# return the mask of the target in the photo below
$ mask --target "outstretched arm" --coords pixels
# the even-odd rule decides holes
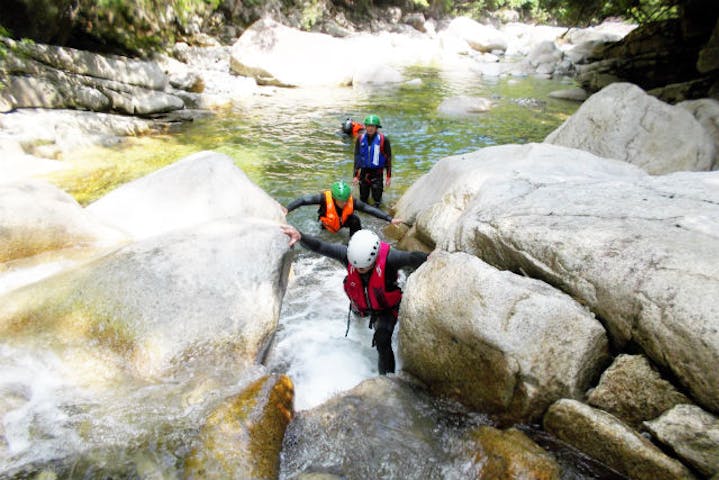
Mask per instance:
[[[325,256],[332,258],[347,266],[348,262],[347,257],[347,246],[340,244],[325,242],[316,237],[304,234],[298,230],[291,226],[282,225],[282,230],[290,239],[289,245],[292,246],[299,241],[303,247]]]
[[[321,204],[323,196],[321,192],[317,194],[308,194],[294,200],[287,205],[287,213],[288,213],[301,206],[306,205],[317,205]]]
[[[385,167],[386,173],[386,177],[385,181],[386,187],[389,187],[391,183],[391,176],[392,174],[391,170],[392,160],[392,154],[391,145],[389,139],[385,135],[385,143],[384,145],[386,161]]]
[[[385,212],[362,201],[354,198],[354,207],[358,210],[371,215],[377,218],[390,222],[392,221],[392,217]]]
[[[405,267],[417,268],[428,259],[428,254],[417,251],[404,251],[392,248],[389,253],[387,259],[388,266],[398,269]]]

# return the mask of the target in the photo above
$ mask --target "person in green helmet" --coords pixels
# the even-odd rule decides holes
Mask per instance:
[[[350,236],[362,228],[360,219],[355,212],[355,209],[387,221],[394,225],[401,223],[401,219],[396,219],[379,209],[371,206],[360,200],[355,200],[351,194],[351,187],[343,180],[332,183],[331,189],[315,194],[309,194],[294,200],[287,205],[286,214],[303,205],[319,205],[318,212],[318,219],[323,227],[333,233],[337,233],[340,229],[345,227],[349,228]]]
[[[371,191],[375,207],[380,208],[384,187],[389,187],[391,182],[391,163],[392,155],[390,141],[386,136],[378,131],[381,126],[380,118],[376,114],[371,114],[364,119],[365,133],[360,134],[355,142],[354,161],[354,173],[353,184],[359,184],[360,192],[360,198],[363,202],[367,202]],[[382,176],[386,170],[386,181]]]

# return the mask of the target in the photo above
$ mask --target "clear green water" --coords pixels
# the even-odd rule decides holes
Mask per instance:
[[[134,139],[112,148],[86,150],[74,157],[71,168],[52,179],[81,203],[88,204],[120,185],[158,169],[196,151],[213,150],[230,155],[252,180],[283,204],[302,194],[319,191],[338,178],[351,179],[352,161],[352,141],[340,133],[340,123],[348,117],[362,120],[367,113],[377,113],[382,119],[384,133],[390,138],[394,156],[392,186],[385,194],[385,204],[391,206],[411,184],[441,158],[497,144],[539,142],[576,110],[578,103],[548,98],[548,92],[571,86],[564,82],[532,78],[512,78],[487,80],[475,75],[458,74],[451,76],[427,68],[408,71],[407,78],[421,78],[421,86],[399,86],[366,88],[280,89],[270,96],[258,96],[242,102],[229,112],[188,123],[171,134]],[[460,118],[446,118],[436,111],[442,99],[455,95],[473,95],[492,99],[494,106],[491,111]]]

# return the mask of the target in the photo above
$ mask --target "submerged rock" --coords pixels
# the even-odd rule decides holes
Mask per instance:
[[[464,413],[453,406],[432,399],[420,388],[398,377],[381,377],[369,380],[313,409],[299,412],[288,427],[284,440],[280,479],[342,478],[347,479],[392,478],[420,479],[435,478],[479,479],[514,478],[513,474],[528,474],[529,478],[556,479],[559,468],[553,458],[521,433],[510,430],[505,432],[481,425],[487,420]]]

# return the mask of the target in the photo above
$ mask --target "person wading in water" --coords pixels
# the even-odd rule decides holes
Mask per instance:
[[[360,200],[355,200],[351,194],[351,188],[345,181],[339,181],[332,184],[331,189],[317,194],[309,194],[294,200],[287,205],[286,214],[303,205],[319,205],[318,212],[318,219],[326,230],[336,234],[342,228],[349,228],[350,236],[362,228],[360,219],[355,212],[355,210],[361,211],[396,225],[403,222],[399,219],[395,219],[380,209],[371,206]]]
[[[340,244],[325,242],[315,237],[304,234],[292,226],[282,226],[283,231],[290,239],[288,245],[292,246],[299,241],[305,248],[338,261],[347,269],[347,275],[344,280],[344,289],[350,301],[350,308],[358,315],[370,318],[370,327],[374,328],[373,343],[378,353],[378,369],[380,376],[395,372],[395,359],[391,343],[392,335],[397,321],[402,292],[397,283],[398,269],[406,267],[416,268],[426,261],[428,254],[416,251],[409,252],[392,248],[387,242],[382,242],[376,234],[369,230],[360,230],[351,237],[347,246]]]

